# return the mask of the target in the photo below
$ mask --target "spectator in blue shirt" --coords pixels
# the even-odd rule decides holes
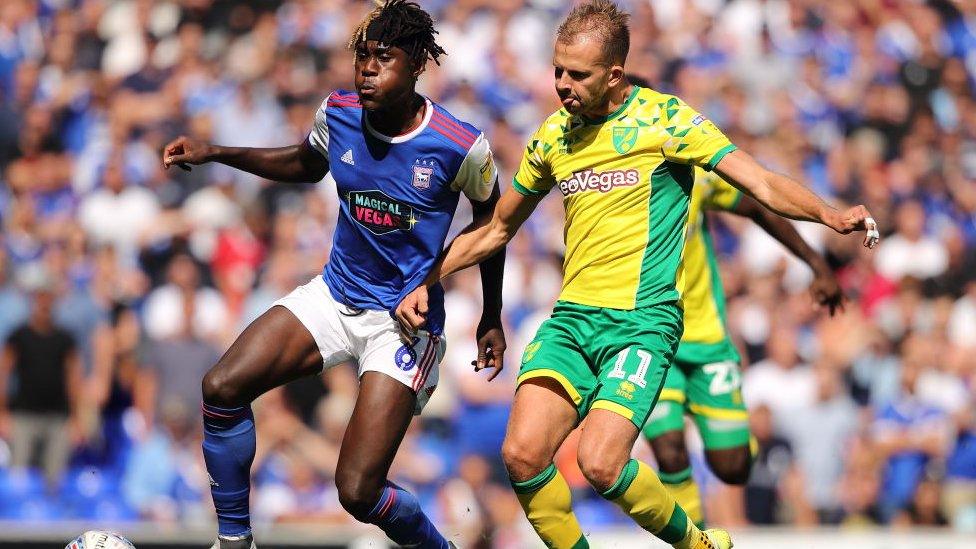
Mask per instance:
[[[916,391],[922,368],[921,364],[906,357],[902,365],[900,394],[877,412],[874,428],[875,443],[880,454],[886,458],[884,469],[880,500],[883,516],[889,521],[897,511],[904,509],[911,502],[927,466],[933,458],[944,456],[948,448],[950,421],[943,411],[919,398]]]

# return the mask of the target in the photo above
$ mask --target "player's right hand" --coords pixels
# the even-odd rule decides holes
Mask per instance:
[[[213,147],[207,143],[184,136],[181,136],[167,144],[163,151],[163,165],[167,169],[174,164],[182,168],[187,169],[186,164],[198,165],[210,161],[212,153]]]
[[[834,230],[842,234],[848,234],[855,231],[865,231],[865,236],[862,243],[865,247],[873,249],[880,242],[880,233],[876,221],[872,218],[870,213],[865,206],[860,205],[847,209],[845,212],[836,214],[832,223],[828,223]]]
[[[421,285],[405,296],[396,309],[395,314],[401,328],[401,332],[406,332],[405,336],[409,336],[415,334],[426,322],[426,316],[428,312],[428,293],[426,284]]]
[[[502,324],[500,318],[488,317],[483,316],[476,331],[478,352],[477,360],[471,362],[476,372],[485,369],[494,369],[493,373],[487,378],[489,382],[493,380],[500,374],[504,367],[504,355],[507,345]]]

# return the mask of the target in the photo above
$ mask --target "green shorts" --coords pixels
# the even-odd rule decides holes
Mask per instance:
[[[631,421],[640,429],[653,409],[662,388],[682,331],[682,312],[675,304],[665,304],[631,310],[601,308],[558,301],[550,318],[543,323],[532,342],[525,348],[517,385],[536,377],[549,377],[560,383],[576,405],[580,421],[592,409],[606,409],[621,415]]]
[[[660,398],[660,402],[643,428],[645,438],[652,439],[671,431],[684,431],[684,414],[690,415],[696,423],[706,449],[715,450],[735,447],[749,444],[748,416],[741,394],[741,371],[739,365],[739,356],[729,341],[713,345],[681,343],[673,366],[668,374]]]

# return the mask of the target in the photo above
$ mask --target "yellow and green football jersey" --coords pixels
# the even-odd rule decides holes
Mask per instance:
[[[625,103],[614,113],[596,120],[573,115],[562,109],[548,117],[531,138],[513,182],[514,189],[524,194],[542,194],[557,186],[563,194],[566,213],[564,277],[560,300],[590,306],[629,310],[679,300],[680,296],[676,283],[684,244],[689,203],[692,192],[695,165],[709,171],[735,147],[715,125],[676,97],[635,86]]]
[[[684,330],[677,356],[677,360],[702,364],[729,360],[738,362],[739,356],[729,340],[726,327],[725,298],[707,218],[705,212],[709,210],[733,210],[741,198],[741,192],[713,173],[696,169],[696,181],[691,195],[681,270],[679,269],[677,285],[681,290],[684,310]]]

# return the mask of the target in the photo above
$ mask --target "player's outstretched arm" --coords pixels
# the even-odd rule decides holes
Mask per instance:
[[[526,195],[510,190],[502,195],[490,219],[476,220],[463,231],[448,245],[424,282],[420,286],[405,297],[397,307],[396,316],[403,326],[413,332],[422,327],[426,321],[427,308],[427,289],[449,275],[483,261],[491,257],[504,248],[541,200],[543,195]]]
[[[306,142],[279,148],[226,147],[207,143],[184,136],[181,136],[167,145],[163,152],[163,164],[166,169],[175,164],[185,169],[187,164],[197,165],[209,162],[218,162],[256,175],[266,179],[285,182],[315,182],[321,180],[328,171],[328,164],[324,157],[316,151]]]
[[[868,248],[874,248],[880,239],[876,224],[867,209],[863,205],[859,205],[842,212],[828,205],[819,197],[803,185],[786,176],[778,174],[764,168],[752,157],[743,151],[737,150],[724,156],[715,167],[716,172],[727,181],[754,198],[766,207],[780,215],[792,219],[822,223],[842,234],[848,234],[855,231],[867,231],[863,243]]]
[[[507,347],[501,318],[502,300],[502,288],[505,259],[505,248],[501,250],[479,264],[481,277],[483,300],[483,312],[476,331],[478,353],[476,359],[472,364],[476,371],[489,368],[494,370],[487,380],[492,381],[504,369],[504,353]],[[473,223],[484,224],[490,222],[500,198],[499,188],[496,182],[488,199],[482,202],[472,200]]]
[[[840,285],[825,259],[808,244],[789,221],[765,208],[749,196],[742,196],[731,212],[751,219],[796,256],[809,266],[816,276],[809,290],[818,306],[826,307],[832,316],[836,310],[843,310],[844,295]]]

